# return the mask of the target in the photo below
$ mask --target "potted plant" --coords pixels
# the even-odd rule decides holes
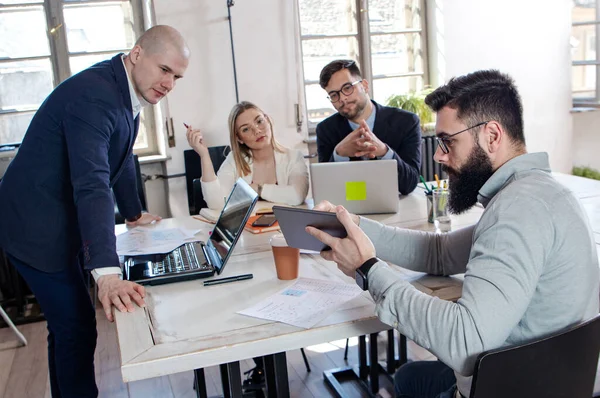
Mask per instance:
[[[434,119],[435,120],[434,114],[430,108],[425,103],[425,98],[431,91],[431,89],[426,89],[418,92],[412,92],[405,94],[399,94],[390,96],[387,100],[387,106],[396,107],[416,114],[419,118],[421,122],[421,129],[424,135],[433,134],[435,127]]]

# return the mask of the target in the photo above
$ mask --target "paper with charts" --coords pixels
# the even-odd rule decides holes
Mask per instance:
[[[151,226],[141,226],[129,230],[126,232],[117,236],[117,252],[119,256],[128,255],[137,255],[161,253],[168,253],[184,243],[188,241],[196,240],[194,236],[199,230],[189,230],[182,228],[160,229],[156,229]]]
[[[298,278],[295,283],[272,296],[247,309],[238,312],[239,314],[286,323],[297,327],[310,328],[317,324],[346,302],[360,295],[362,291],[357,285],[323,280],[304,278]]]

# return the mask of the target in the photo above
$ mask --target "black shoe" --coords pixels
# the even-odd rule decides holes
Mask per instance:
[[[263,368],[256,367],[243,373],[248,377],[244,381],[242,386],[244,391],[259,390],[262,392],[262,388],[265,387],[265,377]]]

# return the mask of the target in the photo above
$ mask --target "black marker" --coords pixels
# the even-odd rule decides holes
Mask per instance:
[[[251,279],[253,278],[253,274],[244,274],[242,275],[241,275],[229,277],[219,279],[209,280],[204,282],[204,286],[208,286],[226,283],[245,280]]]

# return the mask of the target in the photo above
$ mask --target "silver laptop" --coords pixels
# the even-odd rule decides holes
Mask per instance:
[[[336,205],[343,205],[349,212],[358,214],[393,213],[398,212],[399,204],[399,198],[396,160],[368,160],[363,161],[334,162],[326,163],[315,163],[310,165],[312,192],[315,204],[321,201],[326,200]]]
[[[231,254],[258,199],[258,194],[241,178],[236,182],[214,227],[207,243],[200,241],[186,243],[169,253],[148,255],[126,256],[124,262],[124,279],[142,284],[154,285],[209,277],[222,272]]]

